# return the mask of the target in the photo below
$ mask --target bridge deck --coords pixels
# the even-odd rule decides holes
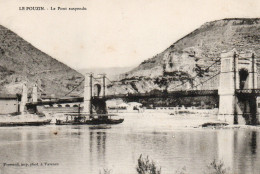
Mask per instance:
[[[138,98],[136,99],[145,98],[161,98],[178,97],[196,96],[213,96],[218,95],[218,90],[183,90],[181,91],[174,91],[166,93],[148,93],[144,93],[126,94],[121,94],[109,95],[105,96],[105,99],[109,99],[124,98]]]
[[[218,95],[218,91],[216,90],[185,90],[181,91],[175,91],[167,93],[152,93],[154,94],[149,93],[145,93],[127,94],[122,94],[108,95],[104,97],[101,98],[104,100],[115,99],[120,98],[124,99],[127,98],[132,99],[151,98],[167,98],[174,97],[201,96],[216,96]],[[35,105],[49,105],[53,104],[72,103],[82,102],[84,101],[83,97],[73,97],[75,98],[70,98],[56,99],[47,101],[43,101],[33,102],[27,103],[28,106]],[[102,99],[99,97],[93,97],[93,99]]]
[[[243,90],[239,89],[237,90],[236,91],[236,95],[241,96],[257,96],[255,97],[260,96],[260,89],[241,89]]]
[[[46,101],[30,102],[26,104],[27,106],[30,105],[44,105],[59,104],[72,103],[83,102],[84,100],[84,98],[82,97],[74,97],[76,98],[71,98],[57,99]]]
[[[124,99],[127,98],[131,99],[154,98],[164,98],[181,97],[185,97],[204,96],[218,96],[218,90],[184,90],[180,91],[174,91],[166,93],[153,93],[155,94],[150,93],[146,93],[126,94],[122,94],[108,95],[102,98],[104,100],[115,99],[120,98]],[[72,103],[82,102],[84,101],[83,97],[76,97],[72,98],[68,98],[58,99],[48,101],[44,101],[32,102],[26,104],[28,105],[49,105],[53,104]],[[240,89],[236,90],[236,94],[239,96],[243,96],[247,97],[252,96],[260,96],[260,89],[247,89],[239,90]],[[99,97],[93,97],[93,99],[102,99]]]

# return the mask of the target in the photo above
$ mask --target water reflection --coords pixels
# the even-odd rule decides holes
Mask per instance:
[[[231,131],[219,131],[218,136],[218,147],[217,145],[218,153],[218,160],[220,160],[224,162],[225,166],[230,168],[231,169],[233,168],[234,164],[234,149],[236,149],[236,142],[238,137],[237,136],[237,132]]]
[[[218,132],[218,138],[219,146],[218,144],[219,153],[218,151],[219,159],[219,160],[223,160],[224,164],[229,167],[232,173],[259,173],[260,169],[259,165],[254,165],[260,162],[260,158],[258,153],[257,155],[258,148],[257,143],[257,136],[259,136],[259,132],[247,130],[222,130]]]
[[[206,165],[213,161],[213,159],[222,160],[227,167],[230,167],[231,172],[240,174],[249,173],[259,173],[260,169],[259,140],[259,131],[253,130],[224,130],[175,128],[184,121],[176,118],[167,116],[155,117],[126,117],[124,124],[115,126],[110,129],[91,129],[87,126],[64,126],[58,127],[54,126],[23,128],[0,128],[0,163],[9,162],[56,162],[60,164],[58,167],[39,168],[21,168],[9,167],[1,168],[0,172],[13,173],[18,169],[22,173],[37,173],[41,174],[50,173],[59,173],[68,174],[73,173],[82,174],[89,173],[97,174],[104,168],[112,169],[112,174],[127,174],[136,173],[135,168],[137,164],[137,160],[140,154],[147,155],[162,167],[162,174],[170,174],[185,166],[188,173],[192,174],[196,173],[201,174],[206,169]],[[52,133],[57,131],[57,134]],[[145,122],[150,124],[143,124]]]
[[[250,144],[251,146],[251,150],[252,154],[256,154],[257,144],[257,132],[256,131],[252,131],[251,140]]]

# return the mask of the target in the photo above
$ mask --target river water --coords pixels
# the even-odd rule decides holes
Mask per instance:
[[[77,126],[59,126],[51,125],[39,127],[22,127],[0,128],[0,174],[37,174],[47,174],[52,173],[59,174],[96,174],[103,173],[103,169],[111,170],[110,174],[136,174],[137,160],[141,154],[145,157],[148,155],[157,165],[161,167],[162,174],[173,174],[177,171],[183,170],[187,173],[192,174],[201,174],[207,169],[207,165],[215,159],[222,160],[226,168],[229,168],[228,173],[245,174],[260,174],[260,131],[249,129],[214,129],[192,128],[204,122],[214,120],[214,117],[174,116],[162,113],[142,113],[138,114],[123,114],[125,120],[122,124],[110,126],[105,129],[97,129],[87,125]]]

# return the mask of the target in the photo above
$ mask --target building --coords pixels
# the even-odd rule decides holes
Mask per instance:
[[[18,95],[6,94],[0,94],[0,115],[2,115],[14,113],[19,112],[19,103],[20,97]]]

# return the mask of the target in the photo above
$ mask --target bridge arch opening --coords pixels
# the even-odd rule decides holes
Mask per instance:
[[[99,97],[101,92],[101,85],[99,84],[95,84],[93,88],[94,90],[94,96],[95,96]]]
[[[247,86],[248,88],[247,82],[246,84],[249,75],[248,70],[247,70],[243,68],[244,69],[240,69],[239,72],[239,89],[246,89]]]

